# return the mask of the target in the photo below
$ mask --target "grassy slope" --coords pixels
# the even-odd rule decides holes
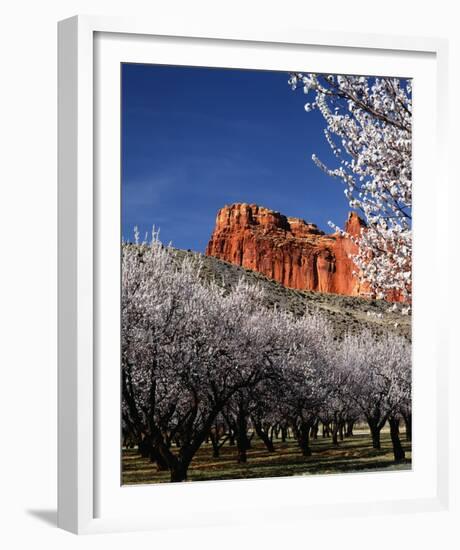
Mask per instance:
[[[213,279],[227,288],[233,285],[242,277],[263,287],[267,295],[267,307],[276,306],[288,310],[295,314],[302,315],[306,309],[320,312],[326,315],[333,323],[339,333],[346,331],[353,332],[361,327],[366,326],[379,333],[383,333],[388,330],[396,332],[410,338],[411,332],[411,316],[389,311],[392,304],[381,300],[370,300],[358,297],[353,297],[309,291],[301,291],[287,288],[275,281],[268,278],[261,274],[212,257],[202,256],[203,264],[203,276],[208,279]],[[194,252],[180,250],[174,251],[180,259],[187,255],[197,256]]]

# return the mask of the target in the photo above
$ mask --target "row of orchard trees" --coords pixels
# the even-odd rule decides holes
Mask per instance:
[[[155,233],[151,243],[123,244],[122,263],[122,409],[123,433],[162,469],[170,470],[171,481],[184,481],[193,457],[205,440],[211,440],[216,457],[227,437],[235,438],[239,461],[245,461],[250,431],[255,431],[270,451],[274,452],[273,433],[292,432],[304,456],[310,456],[310,438],[321,422],[331,430],[334,441],[345,425],[349,432],[354,422],[365,419],[371,431],[374,447],[380,448],[380,432],[386,421],[390,423],[395,460],[404,459],[398,428],[401,417],[410,426],[411,402],[410,345],[404,338],[393,335],[377,338],[367,331],[337,338],[331,327],[321,316],[309,313],[297,318],[287,312],[265,307],[262,289],[241,281],[230,292],[200,276],[200,259],[187,257],[181,262],[171,249],[163,246]]]

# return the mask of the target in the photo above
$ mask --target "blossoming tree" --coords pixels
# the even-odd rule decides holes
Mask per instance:
[[[171,471],[171,481],[183,481],[191,461],[212,428],[218,415],[239,391],[253,388],[272,375],[274,359],[279,352],[282,335],[276,323],[277,316],[261,308],[262,294],[258,287],[241,282],[228,293],[214,283],[203,281],[200,275],[200,261],[187,258],[181,261],[155,237],[151,244],[124,245],[122,259],[122,385],[124,426],[132,432],[141,446],[147,446],[149,456]]]
[[[188,254],[183,259],[173,248],[163,246],[155,233],[151,243],[122,244],[122,418],[124,439],[157,464],[159,469],[169,470],[171,481],[186,481],[190,464],[204,441],[211,440],[215,459],[219,457],[219,450],[227,440],[236,439],[237,460],[244,464],[251,438],[260,437],[269,453],[277,452],[272,438],[275,431],[291,429],[303,456],[311,456],[310,436],[316,432],[320,421],[331,426],[334,445],[338,445],[337,432],[349,423],[363,418],[368,422],[375,448],[380,448],[380,430],[389,422],[396,461],[405,457],[399,438],[399,422],[402,416],[406,423],[411,413],[410,384],[410,346],[408,341],[390,333],[377,336],[368,330],[360,329],[357,334],[337,335],[336,331],[320,312],[308,310],[302,315],[266,306],[266,297],[259,286],[242,280],[226,289],[204,276],[202,259]]]
[[[411,348],[407,340],[401,336],[388,334],[384,337],[378,336],[366,329],[355,335],[347,335],[342,342],[336,355],[337,369],[341,374],[342,380],[342,394],[345,402],[350,401],[357,409],[368,424],[372,437],[373,447],[377,449],[381,448],[380,435],[381,431],[387,421],[389,422],[395,460],[399,461],[404,459],[404,454],[399,437],[399,421],[402,409],[406,407],[410,410],[411,392]]]
[[[340,179],[345,187],[345,194],[351,208],[359,211],[364,217],[367,227],[356,240],[360,250],[354,259],[363,280],[367,282],[374,296],[379,298],[398,297],[410,302],[412,289],[412,244],[411,221],[412,197],[412,93],[410,80],[392,78],[293,73],[288,81],[293,89],[301,87],[310,100],[305,106],[305,111],[319,110],[325,122],[324,134],[333,154],[335,166],[330,167],[313,153],[313,161],[329,175]]]

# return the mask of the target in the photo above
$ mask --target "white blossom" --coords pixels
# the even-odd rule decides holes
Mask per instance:
[[[331,422],[334,427],[346,420],[365,419],[374,432],[392,415],[400,413],[410,417],[410,343],[401,337],[389,334],[377,336],[365,328],[357,334],[346,334],[339,338],[331,324],[319,313],[308,308],[303,315],[297,316],[278,308],[267,308],[265,294],[258,285],[241,280],[228,290],[204,278],[202,257],[181,254],[159,242],[158,233],[154,233],[152,243],[122,244],[122,409],[123,431],[135,439],[139,447],[146,446],[159,465],[162,461],[170,471],[172,481],[184,480],[191,460],[213,427],[216,442],[219,424],[237,422],[246,429],[250,422],[267,442],[269,429],[277,425],[288,425],[293,431],[303,455],[310,455],[309,434],[316,421]],[[381,312],[371,315],[381,318]]]
[[[369,284],[374,297],[401,297],[410,303],[412,291],[412,242],[411,219],[412,195],[412,111],[411,82],[393,78],[323,75],[297,73],[289,78],[293,89],[300,85],[311,94],[325,121],[325,137],[335,157],[339,159],[338,166],[329,169],[316,155],[312,156],[314,163],[329,175],[341,179],[345,186],[345,194],[350,206],[361,214],[368,225],[358,239],[359,251],[353,258],[358,268],[360,277]]]

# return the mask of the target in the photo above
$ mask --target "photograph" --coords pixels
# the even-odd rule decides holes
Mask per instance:
[[[329,74],[302,70],[282,71],[132,63],[121,63],[121,220],[120,253],[121,285],[120,444],[122,485],[271,478],[412,470],[412,79],[382,75]]]

